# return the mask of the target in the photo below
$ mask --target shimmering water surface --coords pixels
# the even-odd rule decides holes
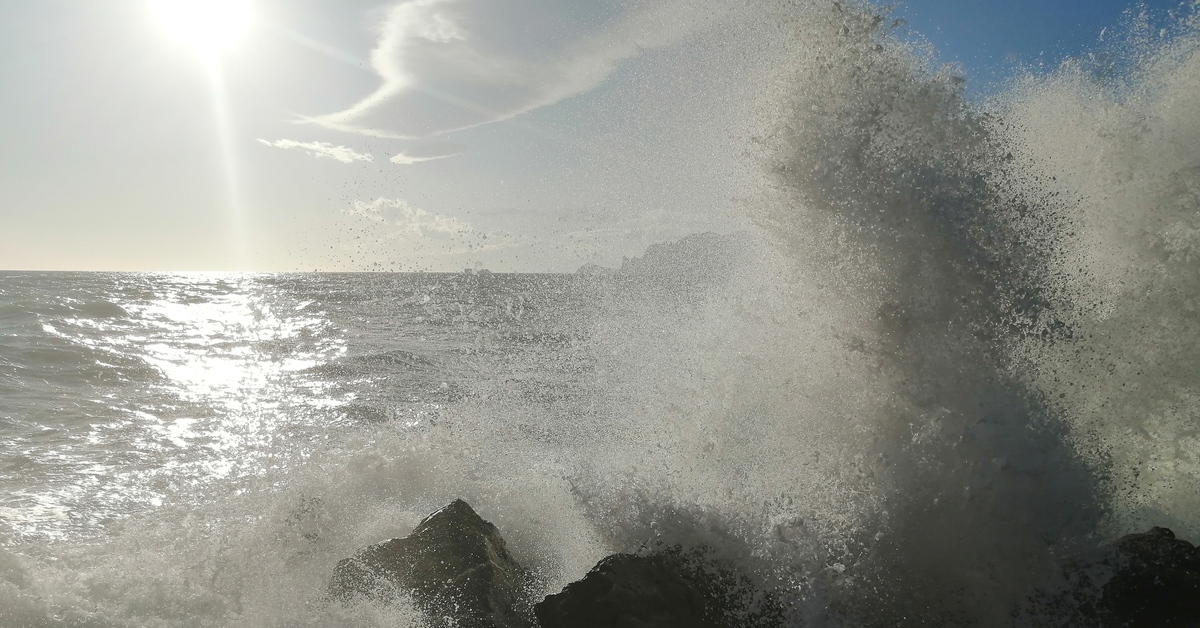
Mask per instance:
[[[1163,30],[1136,18],[1100,52],[1015,81],[987,102],[969,102],[957,76],[896,36],[866,3],[767,3],[753,111],[737,113],[756,128],[746,134],[745,233],[696,235],[625,261],[621,269],[564,275],[380,274],[211,275],[0,273],[0,626],[422,626],[406,604],[331,603],[324,594],[333,565],[360,547],[409,532],[422,515],[462,497],[501,529],[513,554],[536,574],[538,593],[555,592],[609,553],[664,543],[706,547],[780,595],[791,626],[1067,625],[1031,604],[1035,592],[1062,586],[1061,560],[1123,534],[1161,524],[1200,541],[1200,19],[1182,9]]]
[[[339,430],[385,421],[403,431],[437,420],[440,409],[503,369],[509,384],[552,389],[569,385],[570,373],[553,366],[568,356],[572,317],[580,307],[571,276],[423,275],[303,275],[40,273],[0,273],[1,438],[0,523],[5,538],[102,536],[120,518],[161,506],[165,500],[198,499],[217,482],[226,491],[273,468],[297,464]],[[524,372],[520,363],[534,353],[538,372]]]

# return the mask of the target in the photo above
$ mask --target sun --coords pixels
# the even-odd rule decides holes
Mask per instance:
[[[251,22],[251,8],[248,0],[150,0],[152,12],[157,23],[170,37],[204,57],[214,58],[229,50],[243,38]]]

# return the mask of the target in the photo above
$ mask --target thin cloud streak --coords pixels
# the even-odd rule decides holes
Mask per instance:
[[[408,165],[447,158],[464,153],[467,147],[461,144],[449,142],[435,142],[410,147],[389,159],[391,163],[402,165]]]
[[[317,158],[328,158],[344,163],[352,163],[358,161],[371,162],[375,160],[372,155],[358,152],[348,147],[322,142],[301,142],[285,139],[278,140],[274,142],[259,138],[258,141],[264,145],[288,150],[297,148]]]
[[[452,155],[443,155],[428,157],[416,157],[410,156],[404,153],[400,153],[390,158],[389,161],[394,164],[403,165],[410,165],[443,159],[454,156]]]

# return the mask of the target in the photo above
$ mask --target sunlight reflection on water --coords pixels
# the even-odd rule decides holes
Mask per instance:
[[[284,289],[273,275],[207,274],[134,275],[127,281],[109,283],[101,293],[78,298],[60,297],[63,302],[97,300],[111,305],[112,316],[42,316],[41,332],[67,343],[62,354],[78,362],[81,378],[95,389],[91,398],[105,400],[98,408],[81,408],[77,403],[54,409],[53,418],[62,427],[25,434],[13,439],[27,459],[26,479],[0,505],[1,534],[53,536],[87,531],[134,512],[161,506],[165,498],[218,479],[254,477],[289,447],[287,427],[310,416],[292,400],[301,399],[307,408],[331,408],[345,401],[327,395],[329,384],[303,376],[304,370],[340,356],[347,350],[328,320]]]
[[[572,277],[391,274],[212,274],[0,273],[0,290],[12,305],[0,328],[0,540],[107,536],[133,519],[201,506],[225,494],[240,494],[304,466],[311,456],[358,434],[392,430],[420,432],[437,423],[447,407],[486,395],[518,395],[545,403],[583,403],[582,399],[561,392],[561,381],[588,373],[576,363],[584,355],[564,350],[579,329]],[[523,313],[511,304],[533,296],[552,299]]]

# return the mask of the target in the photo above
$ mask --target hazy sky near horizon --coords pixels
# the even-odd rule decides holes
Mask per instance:
[[[615,264],[651,244],[699,231],[737,229],[746,187],[744,145],[751,131],[743,113],[754,99],[753,67],[763,54],[754,50],[753,12],[706,0],[632,0],[588,3],[560,0],[245,0],[251,18],[235,43],[218,55],[186,39],[199,14],[170,30],[149,0],[0,0],[0,269],[153,270],[455,270],[478,265],[500,271],[572,270],[583,263]],[[908,0],[896,13],[908,21],[907,36],[922,37],[936,47],[941,61],[960,63],[976,93],[985,93],[1019,66],[1050,66],[1093,45],[1102,29],[1117,26],[1131,3],[1114,0]],[[1179,3],[1159,0],[1146,5],[1163,11]]]

